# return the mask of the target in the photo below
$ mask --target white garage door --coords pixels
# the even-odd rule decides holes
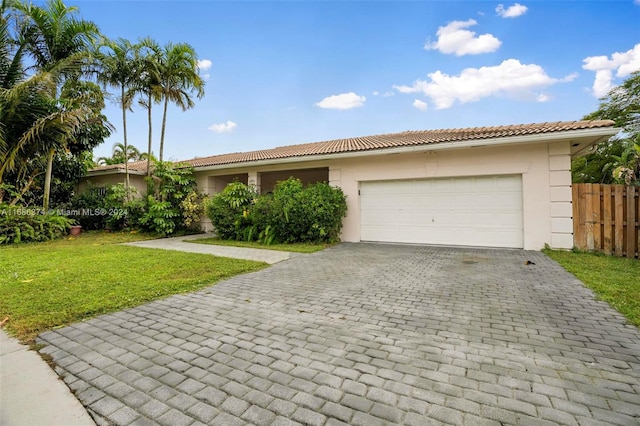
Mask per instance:
[[[523,248],[522,185],[521,175],[510,176],[493,176],[435,179],[361,182],[360,189],[361,221],[361,241],[367,241],[501,247]]]

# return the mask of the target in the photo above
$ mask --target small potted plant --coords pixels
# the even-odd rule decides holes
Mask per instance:
[[[82,226],[77,224],[70,226],[69,234],[72,236],[77,236],[81,234],[82,230]]]

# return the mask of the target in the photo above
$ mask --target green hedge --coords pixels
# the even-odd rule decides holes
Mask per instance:
[[[196,182],[193,176],[193,167],[177,166],[169,162],[155,162],[153,175],[147,179],[148,189],[147,196],[140,198],[133,187],[129,189],[129,194],[122,183],[105,188],[90,187],[74,199],[72,207],[77,214],[77,219],[84,229],[109,229],[115,231],[137,229],[164,237],[179,232],[198,232],[200,219],[203,209],[202,202],[203,196],[196,192]]]
[[[220,193],[208,199],[205,203],[205,213],[211,219],[217,233],[220,238],[230,240],[246,240],[248,231],[252,225],[248,215],[249,210],[257,198],[257,193],[254,187],[250,187],[240,182],[232,182]]]
[[[261,196],[256,195],[255,189],[238,182],[231,183],[220,193],[210,198],[206,206],[206,212],[220,238],[239,240],[257,240],[266,244],[303,242],[318,243],[330,243],[339,241],[339,237],[342,226],[342,220],[346,215],[347,208],[345,195],[340,188],[332,187],[325,183],[317,183],[304,187],[299,179],[290,178],[277,184],[272,193]]]
[[[64,237],[75,221],[66,217],[49,214],[45,214],[37,209],[33,209],[19,206],[11,207],[4,205],[0,205],[0,244],[12,244],[24,242],[39,242],[52,240]]]

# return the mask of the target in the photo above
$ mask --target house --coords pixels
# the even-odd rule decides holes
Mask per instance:
[[[184,161],[194,167],[199,189],[208,194],[217,193],[234,180],[256,185],[262,194],[271,191],[277,182],[294,176],[306,183],[324,181],[341,188],[347,196],[348,213],[343,223],[342,241],[351,242],[362,241],[540,249],[546,244],[558,249],[573,247],[571,172],[571,158],[586,153],[589,148],[617,133],[612,120],[543,123],[458,129],[412,131],[279,147],[265,150],[220,155]],[[98,167],[88,172],[87,179],[98,186],[123,181],[124,165]],[[145,162],[130,163],[131,183],[144,193]],[[203,221],[205,228],[211,229],[211,224]]]

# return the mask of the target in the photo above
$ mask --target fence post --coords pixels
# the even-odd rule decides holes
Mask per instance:
[[[613,250],[613,237],[612,214],[612,207],[611,209],[612,200],[611,185],[601,185],[603,204],[603,252],[609,256]]]
[[[593,223],[593,239],[594,249],[598,251],[602,250],[602,245],[601,218],[601,184],[593,184],[592,189],[592,204],[590,207],[592,210],[592,215],[591,219]]]
[[[615,220],[615,256],[622,256],[624,248],[624,185],[614,185],[615,196],[614,200]]]
[[[635,187],[631,186],[627,186],[627,201],[626,205],[627,209],[627,236],[626,253],[626,257],[631,258],[635,258],[636,248],[636,241],[637,231],[636,220],[635,197]]]

